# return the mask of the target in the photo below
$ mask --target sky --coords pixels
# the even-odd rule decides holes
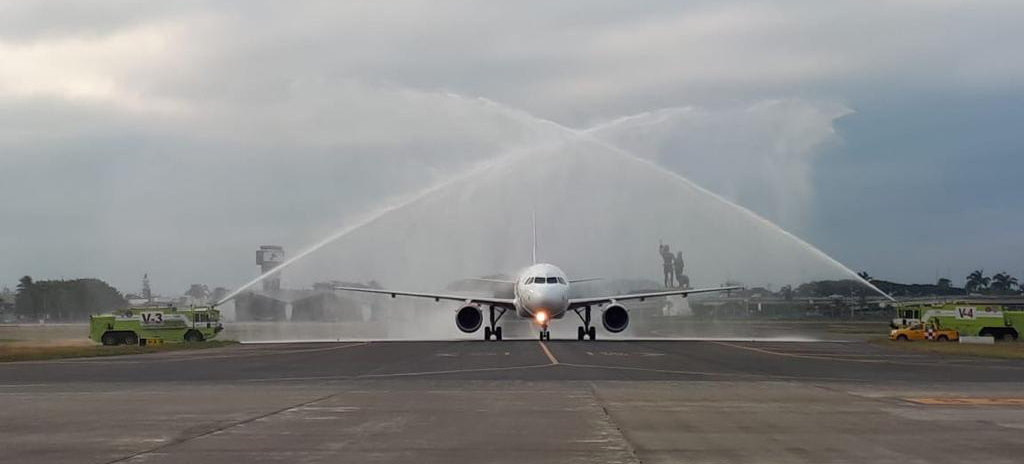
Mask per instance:
[[[139,290],[142,273],[150,273],[155,291],[179,295],[191,282],[232,288],[255,276],[254,249],[269,242],[297,251],[392,200],[429,187],[494,156],[565,136],[563,127],[581,131],[649,160],[759,214],[853,269],[896,281],[929,282],[944,275],[959,283],[973,268],[1024,276],[1022,196],[1024,63],[1020,58],[1022,3],[1013,1],[897,1],[517,2],[499,5],[467,1],[321,2],[177,2],[9,0],[0,4],[0,286],[14,286],[21,275],[43,278],[99,277],[127,292]]]

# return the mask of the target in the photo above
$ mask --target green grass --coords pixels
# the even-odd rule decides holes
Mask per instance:
[[[907,351],[947,355],[981,357],[1008,359],[1024,359],[1024,343],[1014,342],[998,342],[992,345],[963,344],[954,342],[935,342],[927,341],[897,342],[886,339],[877,339],[870,342],[879,345]]]
[[[143,354],[185,350],[197,350],[236,345],[237,341],[209,341],[200,343],[169,343],[160,345],[144,346],[53,346],[23,345],[15,343],[0,343],[0,362],[39,360],[71,358],[113,356],[135,354]]]

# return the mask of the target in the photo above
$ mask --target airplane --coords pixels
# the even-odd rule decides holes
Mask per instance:
[[[537,263],[536,221],[534,221],[533,264],[520,271],[514,281],[490,279],[475,279],[513,285],[513,298],[497,298],[338,286],[332,288],[336,290],[382,294],[393,297],[404,296],[461,302],[462,306],[456,312],[455,320],[457,328],[464,333],[475,333],[484,323],[482,306],[488,307],[488,324],[484,329],[484,340],[502,340],[502,328],[497,324],[509,310],[521,318],[533,320],[540,327],[539,340],[550,340],[549,324],[572,311],[580,318],[582,325],[578,327],[577,337],[581,342],[585,339],[596,340],[596,328],[592,324],[592,307],[602,308],[601,319],[603,327],[610,333],[620,333],[629,326],[629,311],[620,301],[635,300],[643,301],[648,298],[675,296],[685,297],[691,294],[736,290],[742,288],[738,286],[686,289],[583,298],[569,298],[571,284],[599,279],[569,279],[565,272],[553,264]]]

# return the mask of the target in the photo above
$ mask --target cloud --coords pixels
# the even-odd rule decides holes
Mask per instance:
[[[13,282],[20,274],[102,275],[129,289],[146,269],[166,278],[169,293],[194,280],[226,285],[252,275],[251,248],[268,241],[298,248],[392,197],[420,189],[495,154],[559,136],[553,129],[472,97],[481,96],[579,129],[648,110],[601,135],[799,231],[813,230],[816,170],[825,148],[842,141],[833,123],[866,100],[882,101],[916,92],[930,98],[978,93],[1020,93],[1024,65],[1013,59],[1024,34],[1016,23],[1024,8],[1019,2],[743,2],[600,2],[485,4],[474,2],[248,2],[236,4],[195,1],[155,4],[107,1],[9,1],[0,6],[0,170],[7,173],[0,195],[18,200],[0,206],[0,215],[13,225],[0,232],[0,247],[12,251],[0,268],[0,279]]]

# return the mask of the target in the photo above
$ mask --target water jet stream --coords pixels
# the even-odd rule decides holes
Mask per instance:
[[[599,146],[635,163],[643,163],[657,172],[694,190],[709,195],[720,203],[732,207],[757,223],[781,234],[819,258],[849,274],[853,279],[862,283],[887,298],[892,298],[848,268],[818,249],[743,206],[738,205],[696,184],[685,177],[601,139],[594,134],[625,122],[637,120],[640,116],[621,118],[610,123],[605,123],[590,129],[577,130],[483,98],[472,99],[453,94],[445,94],[449,97],[480,103],[495,107],[527,126],[539,124],[557,129],[556,133],[569,135],[569,139],[560,139],[557,143],[564,143],[569,140],[582,140]],[[261,281],[333,242],[375,222],[391,213],[396,212],[427,198],[457,183],[514,160],[520,155],[539,148],[541,143],[527,148],[512,150],[480,164],[393,204],[371,212],[352,225],[339,230],[287,260],[276,268],[248,282],[226,296],[215,304],[220,305]]]
[[[510,162],[524,153],[541,145],[537,145],[526,149],[511,150],[494,158],[489,161],[480,163],[473,167],[411,195],[388,206],[382,207],[365,215],[353,224],[340,229],[288,259],[273,269],[262,274],[247,282],[218,301],[213,306],[218,306],[234,298],[242,292],[271,276],[281,271],[314,252],[359,229],[373,223],[388,214],[405,208],[460,181]]]
[[[801,245],[816,256],[837,267],[859,282],[891,301],[895,299],[850,269],[822,251],[749,209],[733,202],[697,184],[680,174],[670,170],[610,143],[593,134],[625,122],[636,120],[654,112],[648,112],[624,117],[587,129],[574,129],[551,120],[539,117],[520,109],[511,107],[482,97],[478,99],[505,111],[514,117],[527,119],[532,122],[548,125],[573,136],[583,139],[612,151],[635,162],[645,163],[663,175],[667,175],[683,183],[692,188],[708,195],[722,203],[737,209],[759,223],[777,232]],[[686,107],[658,110],[656,113],[680,111],[689,111]],[[652,123],[662,122],[665,118],[660,118]]]

